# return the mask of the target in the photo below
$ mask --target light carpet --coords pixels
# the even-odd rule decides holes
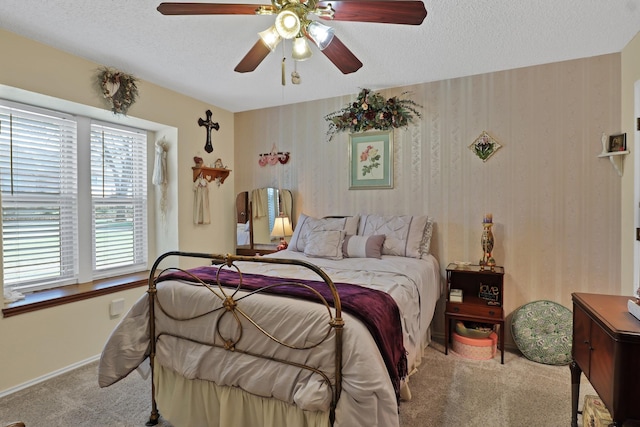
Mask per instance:
[[[500,364],[499,354],[492,360],[477,361],[464,358],[451,352],[445,357],[442,344],[435,342],[426,350],[421,368],[410,379],[413,400],[400,403],[401,427],[570,427],[570,372],[568,366],[550,366],[533,362],[514,352],[505,352],[505,365]],[[97,361],[70,372],[17,392],[0,399],[0,427],[14,421],[24,421],[27,427],[61,426],[124,427],[144,426],[150,415],[150,380],[144,380],[135,371],[123,380],[103,390],[97,386]],[[581,386],[580,407],[586,394],[595,394],[583,375]],[[161,419],[159,427],[172,427],[169,423]]]

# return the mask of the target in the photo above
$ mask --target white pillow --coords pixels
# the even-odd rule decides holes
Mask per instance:
[[[288,250],[300,252],[304,252],[306,243],[307,235],[310,231],[345,230],[346,235],[356,235],[358,230],[359,216],[335,218],[327,218],[317,219],[304,214],[300,214],[292,237],[289,243]]]
[[[392,255],[418,258],[422,258],[421,246],[423,243],[424,235],[428,220],[428,216],[414,216],[406,215],[402,216],[394,215],[387,216],[379,215],[362,215],[360,221],[358,234],[362,236],[380,235],[383,234],[386,236],[382,249],[382,255]]]
[[[343,258],[342,249],[346,231],[342,230],[323,230],[321,231],[312,231],[307,234],[306,243],[304,253],[307,256],[339,260]]]
[[[383,244],[385,240],[385,235],[360,236],[354,235],[356,236],[346,236],[343,245],[343,256],[353,258],[359,257],[360,258],[381,258]]]

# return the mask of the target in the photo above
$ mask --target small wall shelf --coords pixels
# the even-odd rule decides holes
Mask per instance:
[[[608,152],[604,151],[597,157],[602,158],[608,157],[615,170],[616,170],[619,176],[623,176],[623,161],[624,157],[621,157],[630,153],[630,151],[626,150],[624,151],[618,151]]]
[[[214,168],[202,166],[192,166],[193,174],[193,181],[195,182],[201,174],[206,179],[210,182],[214,180],[219,178],[219,182],[221,185],[228,176],[231,171],[230,169],[222,168]]]

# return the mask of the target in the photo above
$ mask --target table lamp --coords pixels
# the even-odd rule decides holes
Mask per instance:
[[[280,215],[275,218],[274,225],[270,235],[273,239],[274,238],[280,237],[280,243],[277,248],[278,251],[282,250],[287,248],[288,244],[285,238],[293,235],[293,231],[290,220],[287,216],[280,212]]]

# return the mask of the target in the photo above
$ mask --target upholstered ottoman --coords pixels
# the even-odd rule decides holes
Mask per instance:
[[[469,359],[482,360],[492,359],[496,353],[498,337],[494,331],[486,338],[475,338],[465,337],[454,332],[452,334],[452,350],[458,354]]]
[[[590,395],[586,395],[582,412],[582,427],[608,427],[613,421],[607,409],[598,396]]]

